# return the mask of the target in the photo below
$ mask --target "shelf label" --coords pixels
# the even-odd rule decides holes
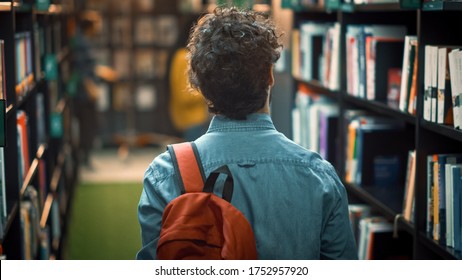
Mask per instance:
[[[36,9],[42,11],[48,11],[50,6],[50,0],[36,0]]]
[[[58,113],[52,113],[50,116],[50,136],[53,138],[61,138],[63,135],[63,121],[62,114]]]
[[[45,76],[46,80],[50,81],[51,80],[57,80],[58,78],[58,73],[57,60],[55,55],[53,54],[47,54],[45,57]]]

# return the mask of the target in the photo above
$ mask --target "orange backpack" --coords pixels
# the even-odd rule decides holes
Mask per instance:
[[[252,228],[243,214],[230,203],[233,191],[233,177],[226,165],[211,173],[204,183],[205,176],[196,146],[193,142],[168,145],[168,150],[172,158],[180,189],[181,195],[170,202],[163,211],[161,232],[157,247],[157,259],[257,259],[256,244]],[[213,192],[216,181],[221,172],[227,175],[224,185],[222,197],[217,196]]]

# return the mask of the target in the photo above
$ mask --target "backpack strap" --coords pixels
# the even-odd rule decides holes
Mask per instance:
[[[205,183],[203,191],[206,192],[213,193],[214,191],[215,184],[220,174],[224,174],[227,175],[226,179],[224,183],[222,195],[222,198],[231,203],[234,187],[234,180],[232,174],[229,169],[227,165],[225,165],[220,167],[211,173],[207,179]]]
[[[181,194],[192,192],[201,192],[203,189],[205,180],[205,176],[202,164],[199,155],[197,148],[194,142],[185,142],[183,143],[168,145],[167,148],[171,156],[178,181]]]

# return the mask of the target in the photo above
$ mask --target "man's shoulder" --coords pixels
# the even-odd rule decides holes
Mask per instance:
[[[174,169],[172,161],[171,156],[168,151],[165,151],[155,157],[148,167],[145,174],[145,178],[149,176],[151,180],[158,181],[162,181],[174,175]]]
[[[325,160],[316,152],[312,150],[306,148],[285,137],[283,137],[280,147],[282,146],[283,152],[287,157],[299,162],[305,166],[307,166],[314,170],[325,171],[331,171],[332,166],[329,162]]]

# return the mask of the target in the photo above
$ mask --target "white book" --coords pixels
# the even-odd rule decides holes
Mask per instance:
[[[437,88],[438,92],[437,103],[437,123],[441,123],[440,124],[444,123],[444,93],[445,87],[446,61],[447,49],[443,47],[438,49],[438,67]],[[443,95],[440,94],[443,93]]]
[[[403,63],[402,70],[402,74],[401,81],[399,109],[402,111],[407,111],[406,104],[406,98],[407,100],[409,94],[408,89],[408,81],[409,77],[408,76],[410,67],[413,67],[413,65],[410,65],[410,57],[411,43],[413,40],[417,40],[417,36],[407,36],[405,37],[404,48]]]
[[[323,76],[320,78],[325,86],[332,90],[336,90],[340,89],[340,23],[336,22],[333,26],[331,26],[327,32],[327,36],[325,37],[323,53],[324,57],[324,67]]]
[[[437,121],[437,113],[438,107],[437,99],[438,77],[438,47],[436,46],[432,46],[431,49],[431,58],[430,56],[432,68],[431,69],[431,86],[432,90],[431,101],[431,121],[436,123]]]
[[[424,62],[425,60],[424,69],[424,105],[423,118],[428,121],[431,121],[431,91],[432,93],[431,84],[431,75],[432,71],[431,70],[432,64],[431,55],[432,49],[430,45],[426,45],[425,48],[425,52],[424,56],[425,56]]]
[[[329,88],[332,90],[336,90],[340,89],[340,45],[341,27],[340,23],[335,23],[333,28],[332,26],[332,40],[333,38],[332,47],[332,51],[330,65],[330,69],[329,84]]]
[[[449,57],[448,55],[453,49],[457,49],[457,46],[440,46],[438,50],[438,73],[437,84],[438,82],[437,91],[437,123],[444,124],[448,112],[447,103],[450,93],[447,91],[452,91],[452,87],[446,84],[447,82],[447,75],[449,70],[448,61]],[[451,75],[449,72],[449,76]]]
[[[347,65],[347,88],[348,94],[355,96],[359,96],[359,61],[358,44],[358,40],[359,34],[361,30],[361,27],[357,25],[347,25],[346,41],[347,59],[346,57]]]
[[[462,130],[462,114],[461,110],[462,94],[462,50],[454,50],[449,53],[449,60],[450,74],[452,94],[452,99],[454,119],[454,127]]]

